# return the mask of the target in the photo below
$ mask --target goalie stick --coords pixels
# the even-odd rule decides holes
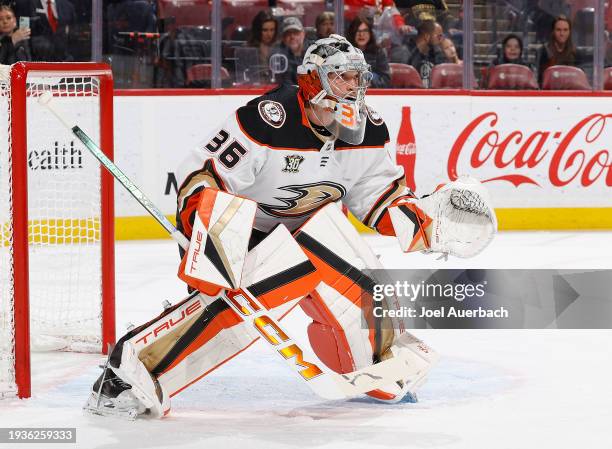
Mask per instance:
[[[396,382],[404,382],[421,377],[423,373],[423,366],[415,366],[413,358],[401,353],[394,357],[367,367],[346,374],[339,374],[327,368],[305,360],[303,352],[298,344],[267,311],[260,301],[245,288],[241,288],[231,299],[226,295],[219,295],[241,318],[252,325],[275,352],[291,367],[292,371],[297,372],[314,393],[325,399],[344,399],[361,395],[367,392],[387,386]],[[113,163],[78,125],[70,125],[59,111],[51,103],[53,98],[52,93],[48,91],[41,95],[38,101],[47,108],[65,126],[69,129],[98,160],[158,222],[183,249],[188,250],[189,240],[180,232],[130,179]]]

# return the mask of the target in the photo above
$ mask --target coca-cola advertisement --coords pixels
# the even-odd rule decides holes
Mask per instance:
[[[530,208],[545,209],[603,208],[612,206],[612,110],[610,96],[577,96],[561,93],[557,96],[538,96],[531,94],[461,95],[444,93],[436,95],[368,95],[367,102],[385,121],[390,134],[389,155],[404,168],[408,184],[420,196],[430,193],[440,184],[468,174],[485,182],[497,210]],[[136,179],[142,179],[143,187],[167,214],[173,214],[176,205],[173,195],[160,180],[166,178],[193,147],[228,115],[251,97],[226,96],[182,97],[163,97],[165,108],[155,108],[156,98],[117,97],[115,101],[116,125],[116,147],[125,149],[117,154],[118,159]],[[143,214],[128,196],[118,191],[119,198],[116,209],[119,216]],[[202,122],[197,113],[203,108],[217,111],[214,119]],[[500,215],[500,226],[508,230],[507,221]],[[546,224],[538,223],[530,227],[548,228]]]
[[[513,97],[495,99],[483,97],[472,98],[462,104],[442,107],[440,99],[433,97],[415,97],[392,113],[384,114],[392,134],[397,136],[396,153],[397,162],[405,167],[407,178],[416,188],[417,194],[425,194],[440,183],[455,180],[462,175],[471,175],[486,183],[491,192],[496,207],[603,207],[612,205],[612,110],[604,98],[583,98],[578,101],[573,97],[547,98]]]
[[[524,132],[519,129],[512,130],[507,129],[505,133],[498,131],[500,118],[498,113],[492,111],[478,116],[469,123],[457,138],[448,157],[447,172],[449,179],[453,180],[457,178],[460,159],[464,156],[469,160],[469,166],[475,170],[490,165],[502,173],[498,176],[482,180],[487,182],[506,181],[517,187],[523,184],[532,184],[542,187],[548,182],[552,187],[565,187],[573,182],[587,188],[600,180],[608,187],[612,186],[612,162],[609,151],[605,146],[606,121],[612,119],[612,114],[592,113],[583,118],[564,132],[552,130],[536,130],[532,132]],[[536,170],[540,166],[548,166],[548,178],[544,180]],[[470,154],[465,154],[466,148]]]
[[[396,162],[404,168],[404,173],[406,178],[406,182],[409,188],[414,191],[416,190],[415,177],[416,149],[416,145],[414,133],[411,120],[411,110],[410,106],[402,107],[402,117],[396,141]]]

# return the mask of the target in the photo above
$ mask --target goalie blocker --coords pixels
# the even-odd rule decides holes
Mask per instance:
[[[328,369],[336,373],[353,373],[383,360],[397,359],[393,380],[389,385],[374,382],[361,385],[356,376],[352,379],[357,386],[345,392],[350,396],[365,390],[365,385],[376,387],[367,394],[382,400],[397,401],[420,385],[437,357],[434,352],[416,338],[393,329],[389,322],[383,326],[362,315],[362,301],[371,301],[373,282],[360,271],[365,268],[381,268],[379,261],[335,204],[330,204],[319,211],[292,236],[283,225],[279,226],[247,253],[242,262],[235,252],[231,259],[244,267],[243,272],[234,275],[248,291],[259,300],[274,319],[281,319],[299,303],[312,322],[307,329],[312,348],[323,364],[297,356],[294,363],[302,376],[314,378]],[[194,254],[192,250],[185,252],[180,276],[192,286],[211,293],[195,292],[151,321],[132,330],[121,339],[110,356],[107,382],[111,384],[115,374],[131,387],[130,396],[138,399],[139,404],[112,401],[112,393],[104,391],[102,403],[129,410],[128,417],[147,409],[150,416],[162,416],[169,411],[169,399],[249,347],[262,335],[268,339],[279,337],[264,319],[259,330],[250,326],[226,303],[228,299],[239,303],[245,299],[240,290],[223,290],[209,280],[197,279],[184,274]],[[213,192],[201,199],[198,215],[210,208],[210,200],[223,202],[225,212],[235,197],[221,192]],[[208,213],[209,220],[203,233],[212,234],[210,230],[223,214]],[[234,248],[246,248],[244,240],[249,234],[241,233],[241,242],[234,242]],[[198,218],[193,235],[203,247],[206,239],[197,236]],[[95,387],[88,405],[99,402]],[[105,413],[104,407],[97,407],[97,413]],[[367,328],[361,325],[363,320],[370,324]],[[217,276],[218,270],[207,270]]]

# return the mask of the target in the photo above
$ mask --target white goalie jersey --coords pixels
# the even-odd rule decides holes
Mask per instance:
[[[373,110],[368,107],[368,121],[363,142],[359,145],[353,145],[337,140],[324,143],[315,135],[306,117],[303,104],[295,87],[282,87],[257,98],[240,108],[219,127],[213,136],[201,143],[183,164],[178,175],[182,183],[179,189],[177,221],[187,235],[191,234],[190,221],[198,201],[199,193],[207,186],[230,192],[256,201],[258,205],[254,226],[259,231],[268,232],[280,222],[293,232],[315,212],[330,202],[342,201],[356,217],[370,227],[376,227],[386,207],[399,197],[412,194],[405,185],[403,169],[395,164],[388,151],[389,135],[384,120]]]
[[[402,250],[440,252],[466,258],[478,254],[491,240],[497,224],[483,185],[469,177],[439,186],[433,193],[417,199],[405,185],[404,174],[390,156],[388,127],[375,111],[363,105],[368,69],[362,54],[342,37],[333,35],[310,47],[300,74],[300,87],[281,87],[243,105],[194,150],[178,171],[177,230],[191,240],[183,245],[178,275],[193,293],[148,322],[132,329],[118,341],[100,378],[94,384],[86,409],[103,415],[123,406],[133,416],[146,413],[161,417],[169,412],[169,399],[263,338],[322,398],[337,399],[366,394],[386,402],[398,402],[421,385],[438,357],[434,351],[406,332],[400,323],[371,312],[377,280],[365,271],[383,269],[380,260],[334,203],[343,202],[360,221],[382,234],[396,236]],[[305,330],[317,361],[305,353],[278,322],[298,305],[310,320]],[[306,116],[318,110],[323,112],[314,126]],[[384,299],[385,307],[394,306],[395,299]],[[311,106],[306,111],[303,99]]]

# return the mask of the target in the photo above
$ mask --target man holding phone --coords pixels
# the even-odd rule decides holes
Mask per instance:
[[[30,18],[28,17],[20,17],[19,20],[19,29],[30,29]]]
[[[33,60],[42,61],[72,61],[68,49],[70,27],[75,23],[76,17],[75,8],[69,0],[21,0],[16,3],[16,15],[21,18],[29,19],[32,31],[31,42]]]

